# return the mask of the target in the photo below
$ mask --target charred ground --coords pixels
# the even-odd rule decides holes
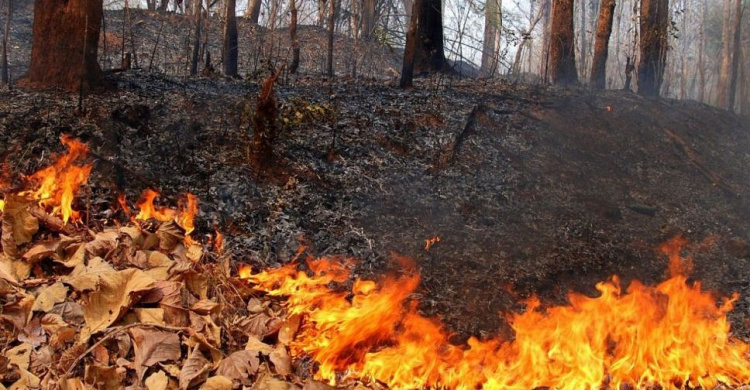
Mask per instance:
[[[287,261],[303,243],[316,255],[348,255],[360,259],[359,273],[368,276],[399,268],[388,261],[392,251],[413,257],[422,275],[421,300],[424,313],[442,317],[457,335],[490,334],[505,326],[497,313],[520,309],[519,299],[537,293],[547,302],[562,303],[568,290],[595,294],[594,284],[614,274],[651,283],[665,277],[666,261],[655,248],[662,242],[681,233],[696,245],[694,278],[718,293],[740,292],[733,324],[746,337],[745,319],[750,313],[750,283],[742,277],[750,268],[748,182],[750,137],[748,121],[698,103],[647,99],[619,91],[601,92],[446,79],[422,81],[414,91],[403,91],[382,83],[327,83],[314,78],[293,79],[278,87],[281,133],[276,152],[280,168],[268,173],[250,171],[246,153],[251,133],[249,118],[259,88],[255,82],[205,79],[187,81],[133,71],[118,75],[118,90],[86,98],[83,112],[76,111],[77,97],[15,90],[0,96],[0,156],[18,185],[20,173],[29,173],[48,163],[63,134],[71,134],[90,144],[96,161],[89,195],[79,201],[79,209],[90,209],[93,223],[107,223],[117,192],[125,192],[132,203],[145,187],[159,188],[168,203],[187,190],[201,197],[200,233],[210,234],[214,226],[225,233],[237,260],[271,267]],[[425,239],[437,236],[442,240],[425,251]]]

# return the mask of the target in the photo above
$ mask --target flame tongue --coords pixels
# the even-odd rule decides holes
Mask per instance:
[[[317,378],[333,384],[352,379],[379,381],[393,388],[443,387],[461,389],[529,389],[541,387],[568,389],[618,388],[625,386],[674,388],[680,387],[712,389],[719,384],[736,385],[750,382],[750,364],[747,344],[731,338],[727,314],[737,296],[718,304],[711,295],[702,291],[699,284],[689,285],[684,275],[677,274],[654,288],[635,282],[624,292],[617,277],[597,285],[600,296],[593,298],[578,294],[569,294],[570,305],[542,309],[538,299],[528,300],[526,311],[509,317],[516,337],[512,340],[494,339],[483,341],[472,338],[463,346],[451,344],[448,335],[437,322],[420,315],[409,296],[417,287],[418,277],[387,278],[381,283],[357,280],[349,293],[331,289],[331,282],[341,283],[349,277],[347,268],[326,258],[309,262],[312,275],[296,271],[294,265],[249,276],[250,280],[272,295],[288,296],[286,304],[290,314],[306,314],[306,323],[292,346],[293,355],[309,355],[318,365]],[[671,256],[671,270],[688,269],[679,257],[679,248],[684,242],[673,241],[662,249]],[[241,275],[248,277],[249,270],[241,269]]]
[[[61,141],[68,149],[67,153],[61,156],[54,164],[31,175],[28,179],[37,185],[37,189],[29,192],[32,197],[39,201],[40,206],[52,209],[52,213],[61,215],[64,222],[71,220],[75,221],[79,220],[79,213],[72,209],[72,203],[81,186],[87,182],[92,168],[91,164],[79,165],[74,164],[85,158],[88,152],[88,147],[84,144],[67,136],[62,136]]]

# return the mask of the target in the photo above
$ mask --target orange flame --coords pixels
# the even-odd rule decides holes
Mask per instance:
[[[240,275],[272,295],[289,297],[285,304],[289,314],[304,314],[307,321],[291,347],[293,356],[310,356],[317,364],[316,378],[338,385],[349,380],[377,381],[394,388],[515,389],[549,388],[562,389],[586,389],[660,386],[664,388],[715,388],[718,384],[737,385],[750,381],[749,345],[731,337],[727,315],[738,296],[723,300],[720,304],[698,284],[688,284],[685,274],[678,273],[653,288],[634,281],[625,291],[616,277],[597,285],[600,296],[592,297],[571,293],[568,305],[543,309],[538,299],[528,299],[526,311],[508,317],[516,336],[511,340],[491,339],[484,342],[472,337],[465,345],[454,345],[437,321],[423,317],[409,297],[418,285],[418,276],[387,278],[380,283],[356,280],[350,292],[337,291],[332,284],[345,282],[350,276],[347,266],[326,258],[307,262],[312,274],[296,271],[295,265],[251,275],[249,267],[241,267]],[[664,246],[672,262],[683,263],[676,249],[685,243],[678,238]]]
[[[441,241],[441,238],[438,236],[434,236],[436,237],[426,239],[425,242],[425,251],[429,251],[433,245]]]
[[[53,214],[61,215],[64,222],[71,220],[76,221],[80,219],[79,212],[72,210],[72,203],[81,186],[87,182],[93,165],[87,164],[81,166],[73,164],[85,158],[89,148],[84,144],[67,136],[63,136],[60,141],[68,148],[68,152],[60,157],[54,164],[31,175],[28,179],[36,184],[37,189],[28,193],[35,199],[39,201],[40,206],[51,210]]]
[[[174,209],[159,206],[155,206],[154,201],[159,195],[159,193],[150,189],[146,189],[142,194],[140,199],[136,205],[138,207],[139,211],[135,218],[137,220],[143,220],[154,219],[161,222],[165,222],[173,219],[176,213]]]
[[[198,212],[198,200],[196,196],[190,193],[188,193],[186,197],[186,204],[183,210],[179,214],[176,219],[177,223],[185,230],[185,240],[188,245],[194,244],[196,242],[189,236],[194,230],[194,219]]]

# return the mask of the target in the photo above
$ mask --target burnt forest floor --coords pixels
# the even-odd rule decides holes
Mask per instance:
[[[16,90],[0,93],[0,159],[13,182],[47,164],[62,150],[59,137],[68,133],[90,144],[94,163],[89,195],[78,200],[78,208],[91,210],[91,224],[110,223],[117,192],[125,193],[132,204],[146,187],[160,190],[163,202],[174,205],[181,193],[192,192],[201,199],[197,236],[203,239],[217,228],[227,236],[228,247],[237,261],[272,268],[288,261],[303,244],[312,255],[345,255],[358,259],[358,275],[374,277],[398,268],[391,255],[398,252],[413,259],[421,273],[420,301],[423,314],[441,317],[458,338],[508,331],[499,313],[521,309],[520,300],[536,293],[547,303],[563,303],[569,290],[595,295],[595,283],[616,274],[626,282],[635,278],[651,284],[666,278],[666,260],[655,248],[680,233],[693,243],[694,279],[718,294],[741,293],[732,318],[737,334],[746,338],[750,329],[744,323],[750,312],[750,237],[748,192],[750,185],[750,125],[747,120],[694,102],[647,99],[620,91],[593,92],[586,90],[442,79],[419,80],[415,90],[404,91],[380,82],[327,82],[311,77],[291,79],[277,87],[280,132],[275,153],[279,166],[271,172],[254,172],[248,165],[247,151],[252,132],[249,120],[259,89],[255,82],[208,79],[185,80],[132,71],[116,76],[117,90],[86,97],[79,113],[76,95]],[[426,251],[425,239],[441,237]]]

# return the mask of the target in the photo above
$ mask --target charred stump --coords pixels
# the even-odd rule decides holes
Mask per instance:
[[[101,70],[97,60],[97,55],[103,8],[101,0],[36,0],[34,10],[33,35],[30,67],[23,84],[38,88],[60,87],[71,91],[89,90],[101,83],[103,79]]]
[[[258,98],[256,109],[252,118],[252,124],[254,133],[250,152],[250,163],[257,172],[260,172],[271,165],[273,161],[273,146],[276,136],[277,131],[276,122],[278,111],[277,103],[274,96],[273,86],[283,69],[283,67],[274,74],[269,76],[264,82]]]

